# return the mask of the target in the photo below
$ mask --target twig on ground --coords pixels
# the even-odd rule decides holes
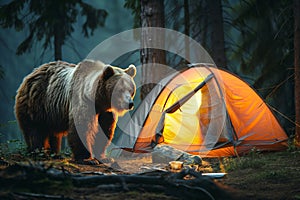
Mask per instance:
[[[68,200],[73,200],[73,199],[66,197],[63,196],[65,195],[56,195],[40,194],[33,193],[21,192],[16,192],[11,194],[15,197],[35,198],[50,199]]]

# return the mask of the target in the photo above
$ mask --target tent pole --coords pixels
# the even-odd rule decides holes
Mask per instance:
[[[236,155],[239,161],[240,159],[240,157],[238,153],[235,145],[232,147],[234,148],[234,152]]]

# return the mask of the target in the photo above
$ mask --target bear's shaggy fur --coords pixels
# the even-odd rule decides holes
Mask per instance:
[[[61,140],[64,135],[68,135],[68,141],[74,156],[75,160],[89,164],[94,164],[95,161],[94,156],[101,159],[105,157],[104,152],[106,147],[112,140],[118,116],[133,108],[133,99],[136,88],[133,79],[136,73],[136,68],[132,65],[124,70],[119,68],[106,65],[99,61],[86,60],[76,65],[60,61],[45,64],[36,69],[24,79],[17,92],[15,107],[15,112],[18,123],[23,133],[29,151],[33,151],[36,149],[48,149],[54,153],[59,153],[61,146]],[[104,135],[108,138],[95,138]]]

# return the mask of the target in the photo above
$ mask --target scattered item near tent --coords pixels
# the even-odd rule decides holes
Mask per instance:
[[[200,156],[195,155],[191,156],[192,155],[188,154],[190,156],[186,157],[185,156],[184,154],[183,157],[179,160],[183,160],[186,165],[200,165],[202,164],[202,160]]]
[[[178,170],[182,169],[183,165],[183,162],[181,161],[173,161],[169,162],[169,164],[170,168],[174,170]]]
[[[203,176],[207,176],[214,179],[220,179],[224,177],[227,173],[202,173]]]
[[[164,145],[157,145],[157,146],[153,148],[153,152],[151,153],[152,157],[152,162],[155,163],[163,163],[167,164],[172,161],[178,160],[183,154],[185,154],[187,153],[181,150],[176,149],[170,146]]]
[[[286,149],[288,137],[276,118],[267,105],[251,87],[237,76],[223,70],[217,68],[211,64],[193,64],[186,70],[172,74],[160,81],[157,85],[147,96],[136,110],[124,127],[122,127],[123,132],[115,143],[120,148],[134,152],[155,152],[155,146],[160,145],[167,145],[180,150],[203,157],[218,157],[242,155],[248,152],[255,147],[258,151],[277,151]]]
[[[154,147],[152,154],[152,162],[155,163],[163,163],[167,164],[173,161],[178,161],[183,162],[184,165],[200,165],[202,164],[202,160],[199,156],[195,156],[185,152],[185,151],[180,150],[175,148],[171,146],[165,145],[156,145],[158,146]]]

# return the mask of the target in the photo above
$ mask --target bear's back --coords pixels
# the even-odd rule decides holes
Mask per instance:
[[[23,82],[17,91],[15,108],[16,116],[19,122],[21,121],[25,123],[24,126],[28,123],[33,123],[41,125],[46,127],[51,126],[55,127],[56,126],[60,128],[63,126],[63,129],[66,128],[68,121],[67,117],[65,116],[68,111],[68,102],[65,100],[68,95],[65,90],[66,86],[67,86],[66,81],[69,71],[74,70],[76,65],[60,61],[55,62],[51,62],[43,65],[37,68],[30,74],[24,78]]]

